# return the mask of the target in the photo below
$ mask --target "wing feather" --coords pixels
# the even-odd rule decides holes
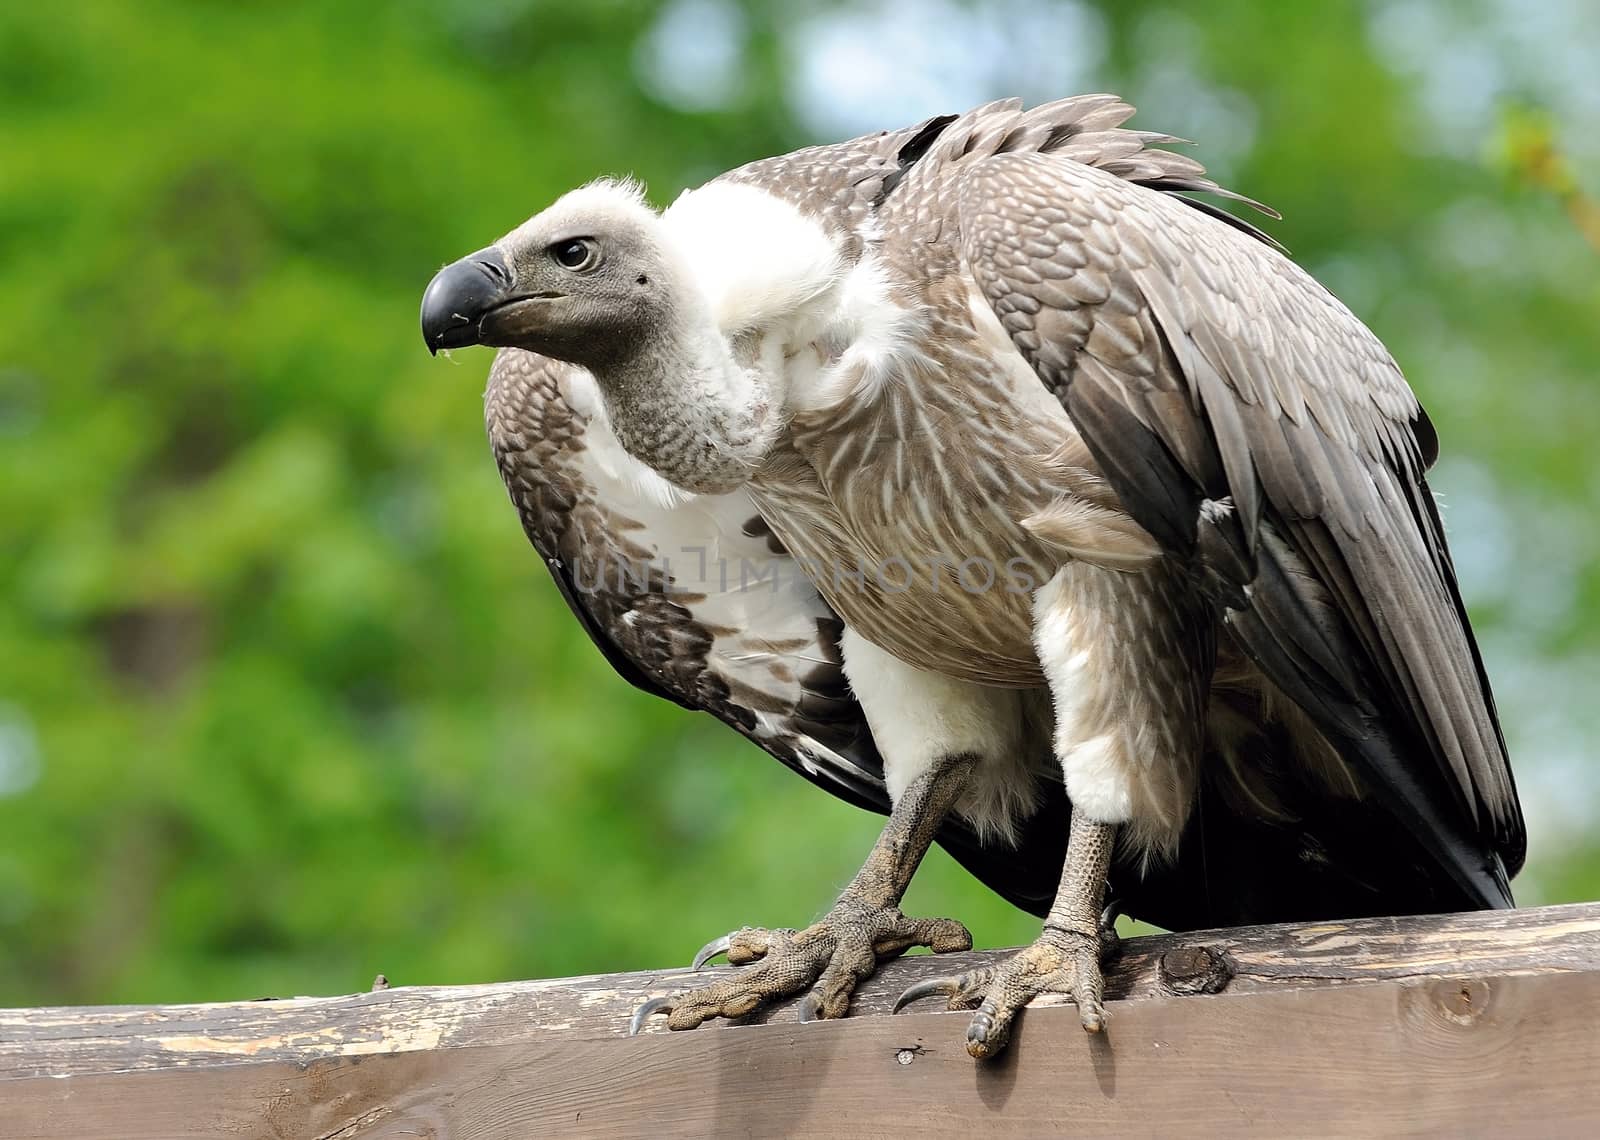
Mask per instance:
[[[623,451],[602,421],[590,378],[573,367],[518,350],[503,350],[495,360],[486,397],[487,428],[504,479],[531,543],[543,555],[564,598],[593,641],[625,680],[686,707],[710,711],[815,781],[865,807],[887,809],[880,759],[843,677],[838,647],[839,621],[771,539],[749,498],[741,494],[708,497],[670,496]]]
[[[1359,321],[1286,257],[1168,196],[1052,154],[999,154],[963,166],[954,180],[964,259],[1019,349],[1062,401],[1127,509],[1169,552],[1197,560],[1227,612],[1227,623],[1269,678],[1305,709],[1339,748],[1361,763],[1394,812],[1418,829],[1468,898],[1483,904],[1507,905],[1506,870],[1520,867],[1525,844],[1521,815],[1493,704],[1423,474],[1435,447],[1432,432],[1393,360]],[[1151,322],[1156,331],[1137,360],[1106,351],[1130,340],[1096,335],[1102,323]],[[1226,497],[1238,510],[1201,512],[1202,503]]]

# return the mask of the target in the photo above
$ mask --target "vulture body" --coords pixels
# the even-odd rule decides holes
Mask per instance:
[[[624,679],[687,707],[709,711],[826,790],[890,817],[883,841],[827,919],[799,933],[748,931],[715,945],[737,961],[768,960],[744,977],[656,1002],[678,1029],[818,983],[807,1011],[837,1017],[875,959],[916,944],[959,946],[951,927],[898,914],[900,892],[934,837],[991,888],[1047,921],[1016,969],[949,980],[951,1003],[980,1006],[967,1042],[976,1057],[1003,1047],[1015,1009],[1044,988],[1073,993],[1091,1030],[1100,1027],[1096,914],[1105,884],[1122,910],[1168,928],[1506,906],[1526,841],[1505,748],[1424,473],[1438,450],[1432,429],[1387,351],[1359,321],[1249,224],[1189,194],[1223,192],[1165,136],[1123,127],[1132,108],[1109,96],[1081,96],[1025,111],[1014,101],[739,167],[657,214],[625,183],[589,185],[434,279],[422,306],[429,347],[500,344],[485,403],[492,447],[525,529],[579,620]]]

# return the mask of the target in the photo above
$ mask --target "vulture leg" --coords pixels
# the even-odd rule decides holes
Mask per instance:
[[[800,1007],[800,1020],[843,1017],[856,985],[874,972],[878,962],[898,956],[913,946],[926,946],[937,953],[971,949],[972,937],[963,925],[951,919],[918,919],[904,916],[897,906],[940,825],[967,785],[977,759],[969,753],[945,756],[915,779],[897,800],[886,825],[861,869],[823,919],[802,930],[743,929],[707,945],[696,958],[697,966],[721,951],[733,964],[760,963],[712,985],[649,1000],[635,1011],[631,1032],[637,1033],[651,1013],[667,1012],[669,1029],[690,1029],[713,1017],[736,1018],[816,984]]]
[[[947,995],[950,1008],[977,1008],[967,1034],[967,1051],[976,1058],[992,1057],[1006,1046],[1017,1013],[1038,993],[1063,993],[1075,999],[1085,1031],[1100,1032],[1105,1021],[1100,955],[1114,940],[1104,933],[1103,905],[1112,851],[1119,837],[1135,852],[1166,853],[1176,845],[1193,802],[1201,753],[1205,703],[1214,655],[1214,632],[1205,602],[1193,597],[1182,569],[1163,563],[1137,574],[1108,571],[1077,563],[1063,568],[1035,597],[1035,641],[1057,710],[1055,746],[1073,809],[1063,876],[1039,939],[1002,964],[920,984],[900,995],[896,1009],[931,993]]]

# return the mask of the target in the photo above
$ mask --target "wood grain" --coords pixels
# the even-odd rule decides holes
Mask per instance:
[[[885,1002],[912,980],[993,955],[904,960],[885,967],[847,1022],[799,1025],[782,1009],[766,1024],[626,1038],[626,1015],[636,1001],[682,982],[684,972],[620,975],[480,987],[400,988],[338,998],[166,1007],[0,1011],[0,1137],[297,1137],[631,1135],[966,1135],[985,1130],[1022,1134],[1600,1135],[1600,965],[1600,904],[1519,911],[1243,929],[1129,940],[1111,972],[1112,1023],[1104,1037],[1085,1036],[1073,1010],[1039,1004],[1025,1015],[1014,1045],[997,1064],[976,1066],[962,1050],[966,1014],[882,1015]]]

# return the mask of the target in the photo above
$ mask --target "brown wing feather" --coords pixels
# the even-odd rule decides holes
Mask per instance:
[[[1393,809],[1419,830],[1468,894],[1487,904],[1509,902],[1504,870],[1521,866],[1525,840],[1520,809],[1489,691],[1423,474],[1433,436],[1398,369],[1372,333],[1303,271],[1272,250],[1168,197],[1052,154],[1000,154],[963,167],[956,188],[964,257],[1003,324],[1044,382],[1060,396],[1129,512],[1174,554],[1197,560],[1226,611],[1229,626],[1276,684],[1303,706],[1343,751],[1362,762]]]

